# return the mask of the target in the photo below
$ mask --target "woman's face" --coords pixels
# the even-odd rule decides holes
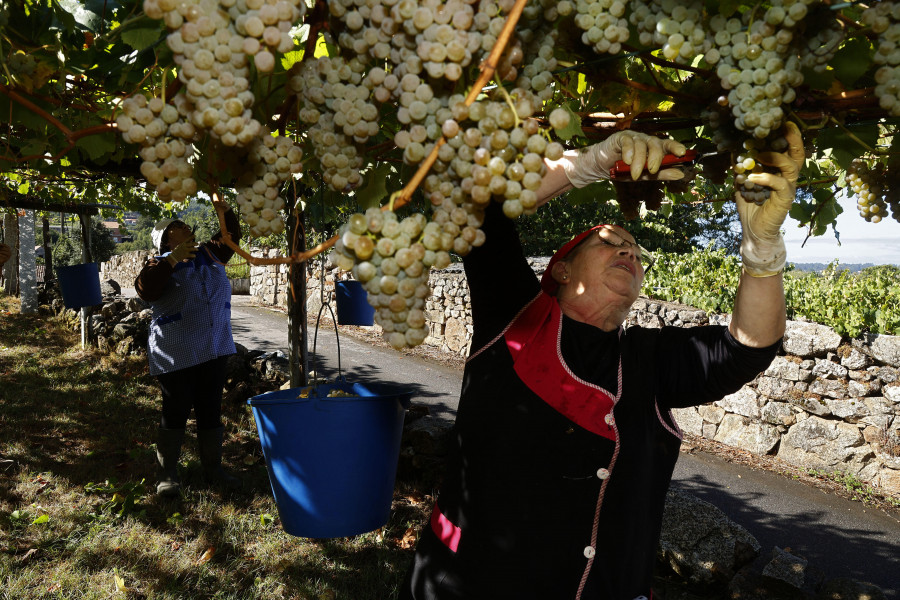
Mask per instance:
[[[173,250],[179,245],[185,241],[194,237],[192,229],[187,225],[180,221],[175,221],[170,224],[166,230],[166,234],[167,244],[169,251]]]
[[[641,261],[641,251],[632,235],[619,226],[606,225],[598,229],[596,233],[590,236],[574,250],[574,256],[567,258],[567,283],[574,286],[570,291],[580,295],[586,293],[599,298],[604,298],[604,290],[631,302],[637,300],[644,277],[644,267]]]

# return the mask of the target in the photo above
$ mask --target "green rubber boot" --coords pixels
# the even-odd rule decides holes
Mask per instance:
[[[227,473],[222,466],[222,451],[224,435],[224,426],[212,429],[198,430],[197,434],[199,447],[199,452],[204,478],[208,484],[231,490],[239,489],[242,484],[241,480]]]
[[[181,494],[181,484],[178,475],[178,463],[180,458],[182,445],[185,433],[185,429],[167,429],[160,427],[158,431],[157,452],[157,457],[160,468],[160,474],[157,486],[157,494],[164,497],[175,497]]]

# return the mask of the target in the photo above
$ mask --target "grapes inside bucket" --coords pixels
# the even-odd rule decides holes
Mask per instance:
[[[279,515],[285,532],[300,537],[326,538],[352,536],[376,529],[384,525],[389,517],[400,447],[404,419],[412,394],[386,385],[353,383],[340,380],[335,383],[269,392],[247,400],[254,414]]]

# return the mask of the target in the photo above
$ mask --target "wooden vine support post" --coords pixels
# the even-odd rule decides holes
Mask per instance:
[[[335,236],[307,251],[297,251],[297,242],[296,235],[292,243],[290,256],[279,258],[270,258],[254,257],[233,242],[225,224],[224,215],[227,205],[218,194],[218,189],[213,189],[213,199],[218,215],[222,238],[226,245],[252,265],[287,264],[302,263],[334,246],[340,236]],[[467,106],[471,106],[492,78],[515,27],[524,9],[527,0],[517,0],[509,14],[502,30],[488,57],[480,65],[481,74],[471,88],[464,102]],[[447,140],[442,136],[436,143],[430,154],[425,158],[408,184],[394,196],[389,204],[382,207],[382,210],[395,209],[404,206],[410,202],[414,192],[425,178],[436,160],[441,147]]]

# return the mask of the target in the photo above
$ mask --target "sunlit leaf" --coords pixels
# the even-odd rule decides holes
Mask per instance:
[[[382,200],[388,196],[386,184],[386,176],[393,171],[388,163],[383,163],[371,170],[366,174],[364,186],[356,192],[357,202],[361,210],[379,206]]]
[[[567,105],[563,105],[559,108],[562,108],[568,112],[570,116],[569,124],[565,128],[555,131],[558,137],[564,140],[571,140],[574,136],[585,137],[586,136],[581,126],[581,118]]]
[[[121,37],[124,42],[137,51],[143,50],[151,46],[155,43],[160,40],[160,32],[159,28],[144,28],[140,29],[131,29],[123,32]]]
[[[857,37],[849,40],[834,56],[829,62],[834,71],[834,75],[847,87],[852,87],[856,82],[868,69],[871,63],[871,57],[872,49],[870,43],[864,38]]]
[[[301,48],[300,50],[296,50],[285,53],[281,61],[281,65],[285,70],[289,70],[294,64],[299,63],[302,59],[304,55],[304,52]]]
[[[114,580],[116,591],[120,593],[127,593],[130,589],[126,586],[124,578],[119,576],[117,569],[114,569]]]

